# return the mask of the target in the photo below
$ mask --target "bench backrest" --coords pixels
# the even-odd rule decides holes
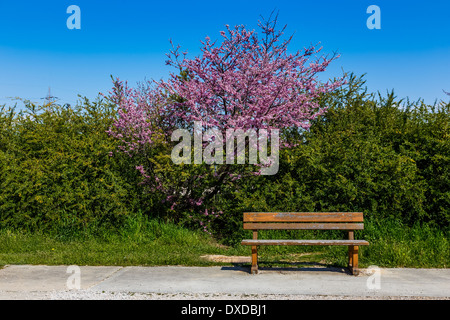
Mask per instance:
[[[264,230],[287,229],[305,230],[310,229],[333,230],[361,230],[364,228],[363,221],[363,212],[244,212],[244,229],[251,230]]]

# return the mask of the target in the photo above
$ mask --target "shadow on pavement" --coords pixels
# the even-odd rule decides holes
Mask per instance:
[[[336,273],[352,275],[350,271],[346,268],[340,267],[334,267],[324,264],[319,263],[301,262],[270,261],[259,261],[258,266],[258,271],[267,271],[290,272],[336,272]],[[250,274],[251,265],[249,264],[233,263],[233,266],[223,266],[220,270],[226,270],[241,271],[246,272]],[[274,266],[272,265],[289,265],[287,266]]]

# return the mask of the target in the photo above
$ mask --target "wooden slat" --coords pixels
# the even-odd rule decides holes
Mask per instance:
[[[364,230],[364,223],[260,223],[248,222],[243,224],[243,228],[246,230],[278,230],[282,229],[299,230],[313,230],[317,229],[324,230]]]
[[[363,212],[244,212],[244,222],[363,222]]]
[[[369,245],[368,241],[362,240],[291,240],[287,239],[283,240],[278,239],[274,240],[242,240],[241,245],[250,245],[254,246],[261,245],[331,245],[356,246]]]

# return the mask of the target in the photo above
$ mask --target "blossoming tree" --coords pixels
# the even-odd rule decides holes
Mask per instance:
[[[226,31],[220,32],[222,42],[214,41],[208,37],[202,42],[201,55],[189,60],[186,52],[180,53],[180,46],[172,46],[166,63],[176,69],[166,81],[152,81],[133,89],[117,79],[114,83],[111,100],[118,105],[119,116],[109,133],[122,141],[121,150],[131,156],[144,155],[142,164],[136,168],[142,173],[146,185],[165,194],[165,200],[171,204],[172,209],[200,208],[219,192],[224,184],[255,172],[247,167],[227,164],[217,166],[204,164],[175,166],[168,160],[173,143],[170,138],[173,130],[182,128],[193,131],[195,121],[201,121],[204,129],[213,128],[223,133],[229,128],[246,130],[253,129],[276,129],[299,128],[307,130],[311,121],[326,112],[326,106],[320,106],[319,98],[344,84],[343,77],[323,83],[317,78],[337,56],[319,56],[321,49],[313,46],[289,54],[288,47],[293,37],[283,39],[285,27],[277,31],[277,18],[259,21],[260,34],[241,25],[233,27],[226,25]],[[289,141],[282,141],[284,147],[290,147]]]

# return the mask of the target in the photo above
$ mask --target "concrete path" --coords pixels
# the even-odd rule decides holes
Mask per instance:
[[[177,266],[155,267],[76,266],[8,265],[0,270],[0,299],[149,299],[277,299],[446,299],[450,300],[450,269],[363,269],[359,276],[353,276],[341,269],[323,268],[287,269],[272,269],[262,270],[256,275],[250,274],[247,269],[236,267],[185,267]]]

